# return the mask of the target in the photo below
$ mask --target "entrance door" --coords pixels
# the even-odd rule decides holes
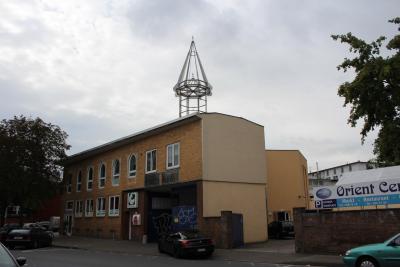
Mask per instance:
[[[71,236],[72,232],[72,222],[73,220],[72,215],[66,215],[65,218],[64,223],[65,227],[64,232],[65,230],[66,235]]]

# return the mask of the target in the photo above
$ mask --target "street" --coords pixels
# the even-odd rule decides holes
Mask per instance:
[[[147,255],[109,252],[94,250],[73,249],[52,247],[33,250],[11,250],[15,257],[19,256],[26,257],[28,266],[33,267],[71,267],[108,266],[168,266],[189,266],[193,267],[202,266],[228,266],[237,267],[260,266],[267,267],[290,266],[310,266],[308,265],[290,265],[284,264],[258,263],[247,261],[230,261],[222,259],[217,256],[209,259],[176,259],[167,255]]]

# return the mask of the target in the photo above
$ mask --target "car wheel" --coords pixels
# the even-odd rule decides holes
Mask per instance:
[[[373,258],[367,257],[364,257],[360,258],[357,262],[357,267],[377,267],[379,266],[377,262]]]

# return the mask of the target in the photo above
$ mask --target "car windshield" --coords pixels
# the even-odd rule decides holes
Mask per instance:
[[[203,234],[202,236],[199,232],[181,232],[181,235],[183,239],[190,239],[203,238]]]
[[[7,252],[1,244],[0,245],[0,266],[5,267],[14,267],[16,266],[10,255]]]
[[[399,234],[395,234],[397,235],[391,237],[384,242],[385,243],[387,243],[395,239],[395,238],[400,236],[400,232]]]

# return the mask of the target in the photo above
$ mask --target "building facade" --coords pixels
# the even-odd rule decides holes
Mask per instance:
[[[300,151],[296,150],[266,150],[267,180],[267,198],[268,222],[280,220],[279,221],[293,220],[293,208],[297,208],[301,207],[308,208],[309,202],[307,171],[307,161]]]
[[[224,225],[224,220],[217,220],[228,211],[235,215],[232,225],[240,225],[234,229],[230,228],[239,239],[241,234],[244,242],[257,242],[266,240],[267,215],[266,204],[265,158],[264,127],[242,118],[216,113],[203,113],[190,115],[114,141],[74,155],[70,156],[64,165],[63,221],[64,231],[68,234],[120,239],[156,241],[158,234],[182,227],[196,228],[213,236],[224,247],[224,238],[212,230],[231,226]]]

